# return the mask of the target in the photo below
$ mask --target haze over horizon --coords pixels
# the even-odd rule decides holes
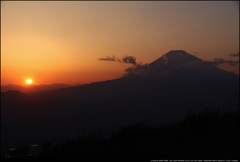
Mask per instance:
[[[13,2],[1,1],[1,85],[7,85],[11,84],[24,85],[27,78],[32,78],[34,84],[45,84],[62,83],[70,85],[87,83],[118,78],[124,75],[124,70],[132,66],[131,64],[124,64],[102,61],[98,59],[115,56],[121,59],[125,56],[135,56],[137,62],[150,63],[172,50],[183,50],[205,61],[211,61],[224,59],[229,62],[225,64],[220,64],[220,68],[235,73],[239,75],[239,1],[207,2],[169,2],[161,1],[149,2],[145,1],[133,2],[99,2],[73,1],[69,2],[65,1],[51,1]],[[229,64],[230,61],[238,61],[237,65]]]

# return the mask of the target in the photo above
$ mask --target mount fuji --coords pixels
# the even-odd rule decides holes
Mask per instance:
[[[173,50],[169,52],[168,52],[158,59],[152,62],[149,66],[150,66],[152,70],[156,71],[159,73],[165,74],[172,73],[176,74],[180,72],[190,73],[195,74],[200,74],[200,73],[204,74],[208,74],[212,75],[219,74],[219,75],[229,73],[216,67],[211,65],[208,63],[188,53],[182,50]]]

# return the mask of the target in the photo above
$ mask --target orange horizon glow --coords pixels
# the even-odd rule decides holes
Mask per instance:
[[[228,55],[239,51],[239,2],[229,2],[225,1],[207,2],[202,1],[190,2],[142,1],[137,2],[111,1],[107,2],[67,1],[1,1],[1,85],[17,84],[18,85],[26,85],[26,78],[30,78],[34,79],[34,84],[45,84],[62,83],[70,85],[88,83],[113,79],[118,78],[125,74],[125,69],[132,65],[113,62],[100,61],[99,58],[103,58],[114,55],[118,58],[128,55],[136,57],[136,62],[150,63],[171,50],[184,50],[190,54],[199,53],[196,56],[203,60],[214,60],[214,58],[223,58],[227,60],[234,59],[239,59],[239,57],[232,58]],[[220,68],[239,74],[239,66],[224,66]]]

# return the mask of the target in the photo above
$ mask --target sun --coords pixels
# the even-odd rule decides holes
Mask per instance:
[[[33,79],[28,78],[30,79],[26,79],[26,84],[30,85],[30,83],[31,85],[33,81],[31,80]]]

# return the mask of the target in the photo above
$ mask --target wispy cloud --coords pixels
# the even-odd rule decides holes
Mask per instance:
[[[110,61],[115,61],[115,56],[111,56],[113,57],[100,58],[99,59],[99,60]]]
[[[214,58],[214,61],[206,61],[206,62],[211,64],[215,66],[217,66],[223,64],[227,64],[233,66],[234,66],[239,64],[239,60],[226,60],[222,58]],[[239,52],[234,54],[229,54],[229,56],[234,57],[239,57]]]
[[[239,65],[239,60],[226,60],[222,58],[215,58],[214,61],[205,61],[215,66],[217,66],[223,64],[227,64],[233,66],[237,65],[238,63]]]
[[[136,58],[132,56],[126,56],[124,57],[123,57],[122,61],[125,63],[129,63],[135,65],[137,65]]]
[[[234,65],[232,66],[239,64],[239,60],[234,61],[232,60],[227,60],[224,62],[229,64],[230,65]]]
[[[137,64],[136,66],[130,67],[125,70],[126,73],[127,71],[127,75],[135,75],[146,74],[150,72],[151,70],[148,64]]]
[[[228,54],[232,57],[239,57],[239,52],[234,54]]]
[[[133,56],[125,56],[120,60],[121,59],[114,57],[116,56],[112,56],[112,57],[101,58],[98,60],[111,61],[119,62],[123,63],[132,64],[133,66],[126,69],[125,72],[127,72],[127,75],[129,75],[144,74],[150,71],[150,69],[148,65],[149,64],[138,63],[136,62],[136,58]]]
[[[115,57],[116,56],[111,56],[113,57],[99,58],[99,60],[110,61],[114,61],[118,62],[127,63],[135,65],[139,64],[136,62],[136,58],[133,56],[124,56],[121,61],[120,59]]]

